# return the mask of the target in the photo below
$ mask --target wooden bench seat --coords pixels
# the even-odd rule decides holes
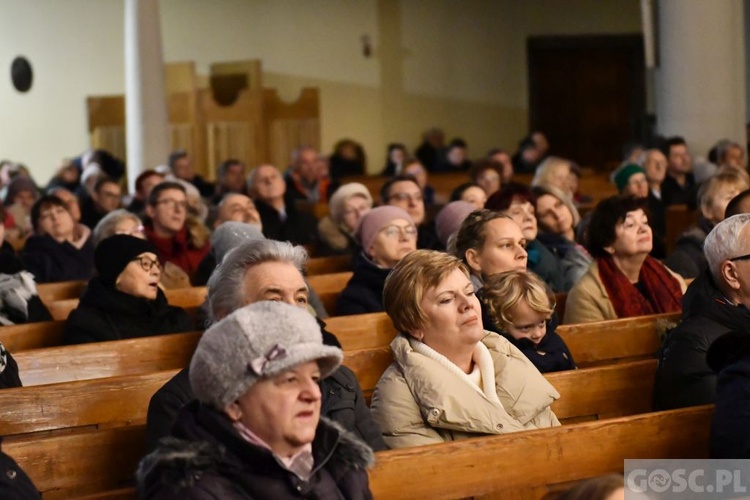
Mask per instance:
[[[0,391],[0,436],[7,438],[11,436],[46,431],[84,427],[91,427],[99,429],[145,424],[149,402],[154,393],[173,377],[179,370],[168,370],[150,373],[8,389]]]
[[[416,498],[449,499],[486,495],[490,498],[539,498],[552,486],[622,470],[625,458],[707,458],[709,451],[709,432],[713,406],[702,406],[570,425],[557,428],[529,431],[377,453],[375,467],[370,472],[370,487],[376,499],[412,499]],[[142,425],[128,428],[94,431],[6,443],[3,448],[29,475],[46,499],[53,499],[100,493],[95,498],[128,498],[128,490],[121,489],[133,483],[133,473],[144,451],[145,433]]]
[[[320,299],[329,315],[334,315],[336,308],[336,302],[340,293],[341,293],[352,276],[353,272],[341,272],[339,273],[327,274],[307,277],[307,282],[310,288],[314,290]]]
[[[74,280],[61,282],[37,284],[37,290],[38,294],[43,303],[48,304],[57,301],[67,299],[79,298],[88,284],[87,280]]]
[[[305,265],[305,269],[307,277],[327,274],[338,273],[351,271],[352,255],[340,255],[342,256],[319,257],[309,259]]]
[[[4,326],[0,327],[0,342],[4,345],[7,350],[13,354],[26,350],[58,346],[62,345],[64,327],[66,321],[60,320],[58,321],[52,321]]]

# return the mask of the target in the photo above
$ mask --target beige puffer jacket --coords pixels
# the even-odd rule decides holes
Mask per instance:
[[[376,387],[371,406],[373,417],[380,427],[386,444],[392,449],[436,443],[490,434],[501,434],[528,429],[544,428],[560,425],[550,406],[560,395],[524,355],[500,335],[485,331],[487,335],[481,340],[488,349],[494,365],[496,391],[502,407],[492,401],[440,363],[414,350],[411,343],[419,341],[401,335],[390,344],[396,361],[384,372]]]

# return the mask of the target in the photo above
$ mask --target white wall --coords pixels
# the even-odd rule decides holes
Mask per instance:
[[[399,140],[416,147],[420,132],[432,124],[444,127],[448,135],[464,135],[476,155],[495,145],[512,148],[527,129],[526,37],[535,34],[632,33],[640,30],[638,0],[465,0],[460,2],[449,0],[161,0],[164,56],[167,61],[196,61],[199,72],[205,73],[211,62],[262,58],[267,86],[279,88],[285,97],[292,100],[302,85],[315,85],[321,88],[322,141],[327,152],[340,137],[349,136],[365,143],[373,172],[382,165],[386,141]],[[0,156],[28,163],[39,181],[46,182],[60,158],[75,155],[87,147],[85,96],[123,93],[123,0],[0,0]],[[35,71],[34,85],[28,94],[18,94],[12,88],[7,72],[13,57],[27,55]],[[369,34],[376,50],[370,59],[362,57],[360,36]]]

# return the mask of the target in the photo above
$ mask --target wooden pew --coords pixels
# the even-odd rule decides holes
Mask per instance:
[[[189,287],[187,288],[181,288],[165,290],[166,299],[170,305],[181,307],[185,309],[194,309],[202,305],[207,295],[207,287]],[[69,316],[70,312],[78,306],[79,298],[71,298],[51,302],[46,304],[54,320],[65,320]]]
[[[378,453],[376,466],[370,473],[370,487],[375,498],[410,499],[415,498],[448,499],[489,495],[493,498],[541,498],[553,485],[589,478],[608,473],[622,473],[625,458],[655,459],[660,458],[708,458],[710,421],[713,411],[712,405],[572,425],[487,438],[472,439],[441,445],[424,446]]]
[[[62,282],[37,284],[37,288],[38,294],[43,303],[48,304],[57,301],[67,299],[79,298],[89,282],[83,280],[75,280]]]
[[[308,276],[307,281],[308,285],[317,293],[327,312],[332,315],[335,314],[336,302],[339,295],[341,293],[352,276],[353,272],[341,272],[339,273],[328,274],[313,276]]]
[[[0,391],[0,436],[5,437],[38,432],[81,427],[106,428],[145,424],[149,401],[153,394],[175,375],[178,370],[163,371],[141,374],[8,389]]]
[[[19,373],[24,386],[32,386],[89,379],[102,378],[184,368],[189,362],[202,332],[190,332],[133,339],[29,350],[14,355],[19,367]]]
[[[344,255],[340,256],[310,258],[305,265],[306,276],[313,276],[351,271],[352,256],[348,255]]]
[[[25,350],[59,346],[62,344],[62,339],[65,323],[65,321],[48,321],[42,322],[16,325],[12,325],[0,327],[0,341],[12,355]]]
[[[531,431],[376,453],[376,466],[369,472],[371,489],[375,498],[411,499],[416,498],[448,499],[487,495],[493,498],[539,498],[552,486],[613,472],[622,472],[624,458],[708,458],[709,434],[713,406],[702,406]],[[96,498],[128,498],[134,490],[121,489],[132,483],[134,470],[144,450],[145,432],[141,425],[129,428],[88,432],[5,443],[3,448],[29,475],[46,499],[68,498],[81,495],[100,493]],[[405,481],[409,476],[420,480]]]
[[[680,319],[680,313],[663,314],[573,325],[561,325],[556,330],[567,344],[579,366],[588,366],[615,361],[641,359],[653,356],[659,346],[659,332],[668,326],[676,324]],[[334,317],[326,319],[327,330],[336,335],[345,351],[382,347],[387,347],[397,334],[389,317],[384,313],[371,313],[369,314]]]

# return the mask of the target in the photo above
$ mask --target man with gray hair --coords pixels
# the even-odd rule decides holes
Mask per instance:
[[[229,251],[208,280],[208,313],[210,322],[216,322],[246,305],[262,301],[278,301],[308,309],[309,291],[301,272],[307,258],[307,253],[303,247],[272,240],[260,239],[247,242]],[[380,430],[373,420],[355,375],[350,369],[342,366],[328,378],[321,382],[322,402],[321,414],[338,423],[358,436],[375,450],[386,449]],[[189,371],[186,367],[157,392],[150,401],[147,420],[147,443],[150,450],[155,448],[160,438],[168,436],[179,410],[194,398],[189,381]],[[319,320],[324,344],[340,347],[337,338],[325,330],[325,324]]]
[[[683,314],[681,324],[667,335],[659,354],[659,364],[656,376],[654,398],[654,410],[661,410],[713,403],[716,396],[716,376],[706,362],[706,353],[713,342],[722,335],[733,330],[747,330],[750,323],[750,250],[750,214],[739,214],[726,219],[716,225],[706,238],[704,246],[708,267],[689,287],[683,298]]]

